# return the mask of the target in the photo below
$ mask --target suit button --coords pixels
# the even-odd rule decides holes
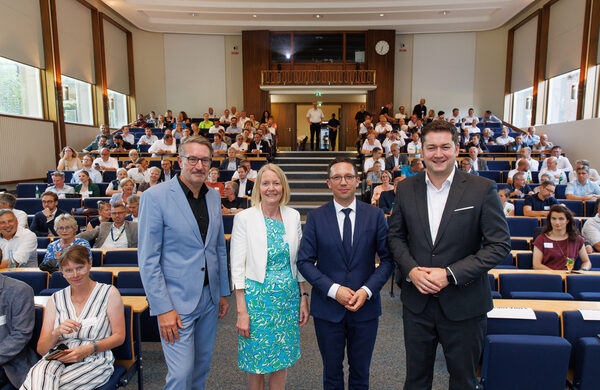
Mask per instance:
[[[434,253],[433,252],[432,257],[435,257],[436,255],[436,253]]]
[[[346,270],[346,274],[350,274],[351,271],[350,270]]]
[[[203,267],[202,266],[201,271],[205,271],[205,267]]]

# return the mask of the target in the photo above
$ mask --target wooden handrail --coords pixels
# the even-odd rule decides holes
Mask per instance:
[[[280,70],[263,70],[261,73],[261,85],[375,85],[375,70]]]
[[[527,131],[517,127],[507,122],[503,121],[502,120],[502,124],[507,127],[517,132],[523,133],[523,134],[527,135],[528,133]]]

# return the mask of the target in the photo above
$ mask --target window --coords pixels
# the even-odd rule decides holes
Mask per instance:
[[[128,117],[127,102],[128,96],[108,89],[109,115],[109,127],[112,128],[120,128],[120,127],[128,124]]]
[[[577,96],[580,70],[576,70],[571,72],[549,79],[548,94],[548,102],[547,119],[546,123],[549,124],[576,120],[577,112]]]
[[[40,73],[39,69],[0,57],[0,113],[4,114],[43,118]]]
[[[288,34],[272,34],[271,39],[272,63],[286,63],[290,62],[292,53],[291,52],[291,34],[287,33]]]
[[[64,118],[65,122],[77,123],[80,124],[93,125],[93,115],[92,92],[91,84],[84,82],[62,75],[63,101]]]
[[[347,33],[346,36],[346,62],[354,62],[361,63],[365,62],[365,33]]]
[[[532,109],[533,87],[531,87],[520,91],[514,92],[513,97],[513,101],[512,124],[518,127],[523,128],[527,127],[531,125]]]
[[[343,33],[325,33],[321,34],[307,33],[294,33],[293,41],[294,53],[294,61],[298,63],[302,63],[343,62]]]

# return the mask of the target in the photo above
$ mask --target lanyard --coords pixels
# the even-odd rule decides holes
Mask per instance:
[[[117,242],[121,237],[125,230],[125,225],[121,230],[121,231],[116,239],[114,237],[113,232],[114,224],[112,228],[111,226],[111,238],[113,242]]]

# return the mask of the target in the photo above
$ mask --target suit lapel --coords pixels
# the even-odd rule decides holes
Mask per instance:
[[[209,217],[209,224],[206,236],[206,243],[209,243],[211,239],[213,231],[218,224],[218,223],[222,223],[222,217],[221,212],[217,213],[216,210],[221,210],[220,205],[217,206],[215,203],[216,197],[209,195],[211,190],[210,188],[205,196]],[[220,217],[221,221],[215,220]],[[220,195],[219,197],[219,203],[220,203]]]
[[[466,187],[466,174],[457,170],[455,173],[454,179],[451,185],[449,193],[442,216],[438,230],[434,247],[436,246],[443,234],[447,226],[458,203],[462,197],[464,191]]]
[[[425,236],[431,248],[433,246],[427,208],[427,190],[425,180],[425,173],[421,173],[417,178],[415,182],[415,197],[416,209],[418,214],[419,220],[425,222],[419,225],[423,227]]]
[[[329,236],[332,236],[334,241],[335,241],[337,246],[340,253],[344,254],[345,252],[343,246],[338,224],[338,221],[333,201],[330,201],[328,205],[327,204],[325,219],[329,232],[334,232]],[[348,263],[348,258],[344,260]]]
[[[170,187],[170,195],[173,200],[172,204],[176,205],[179,209],[183,218],[189,226],[190,229],[194,234],[198,240],[198,241],[203,242],[201,236],[198,225],[190,206],[188,201],[180,185],[179,180],[175,179],[169,181],[168,183]],[[210,214],[210,208],[209,211]]]

